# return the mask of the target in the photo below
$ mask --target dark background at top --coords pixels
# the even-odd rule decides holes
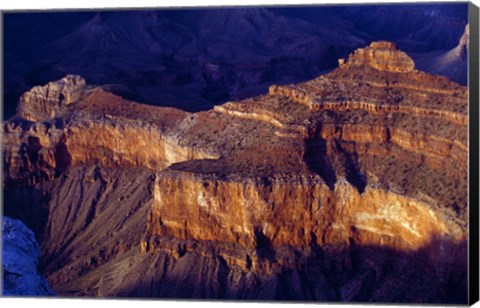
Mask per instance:
[[[44,84],[68,74],[80,74],[91,84],[109,84],[111,90],[129,98],[155,105],[174,106],[189,111],[204,110],[221,103],[264,93],[271,84],[291,83],[311,79],[336,67],[338,59],[346,56],[355,49],[381,39],[394,41],[400,49],[421,60],[451,49],[457,45],[468,21],[468,5],[464,3],[441,4],[269,7],[108,11],[61,12],[19,12],[4,14],[3,32],[4,119],[13,115],[19,96],[33,86]]]

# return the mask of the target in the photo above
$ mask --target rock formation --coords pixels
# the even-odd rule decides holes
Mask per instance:
[[[356,66],[363,66],[368,65],[380,71],[399,72],[411,72],[414,68],[414,62],[408,55],[401,51],[397,50],[394,43],[385,41],[372,42],[371,45],[365,48],[359,49],[349,56],[347,64],[343,59],[339,60],[340,67],[345,68]]]
[[[48,296],[55,295],[48,285],[47,281],[42,277],[38,271],[38,262],[39,246],[35,239],[33,232],[26,227],[21,221],[7,217],[3,217],[2,224],[2,243],[3,251],[2,255],[3,275],[3,296]]]
[[[47,85],[34,87],[23,95],[20,99],[16,114],[25,119],[32,121],[42,121],[49,120],[61,115],[59,113],[76,100],[76,92],[85,86],[85,81],[81,76],[69,75],[56,82],[52,82]]]
[[[389,42],[375,42],[365,48],[356,51],[333,72],[301,84],[272,86],[267,94],[237,102],[229,102],[205,112],[189,113],[171,108],[148,106],[125,100],[101,88],[82,85],[73,91],[74,102],[54,110],[49,91],[34,90],[36,100],[22,98],[17,118],[3,123],[6,214],[23,219],[36,232],[41,244],[41,269],[56,292],[62,295],[219,298],[245,298],[398,302],[466,302],[467,178],[467,89],[451,81],[416,70],[413,60]],[[63,88],[64,80],[49,88]],[[47,118],[52,109],[56,116]]]

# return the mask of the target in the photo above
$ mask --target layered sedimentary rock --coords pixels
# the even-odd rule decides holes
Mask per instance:
[[[456,240],[462,240],[462,228],[442,219],[440,215],[423,202],[379,189],[368,188],[361,193],[354,186],[341,180],[337,181],[333,190],[316,177],[293,177],[283,178],[269,177],[239,181],[217,180],[205,176],[188,178],[185,174],[164,174],[159,180],[154,192],[154,201],[147,232],[157,235],[172,236],[177,238],[238,243],[247,248],[254,249],[267,244],[273,247],[290,246],[297,247],[315,245],[349,245],[353,242],[357,245],[377,245],[404,250],[414,250],[427,244],[436,236],[448,236]],[[149,242],[145,250],[152,248],[156,244]],[[196,192],[192,194],[184,192]]]
[[[401,73],[413,71],[415,64],[411,58],[406,53],[396,50],[394,43],[383,41],[370,43],[372,44],[366,48],[359,49],[349,56],[347,64],[343,59],[339,60],[340,67],[345,68],[356,66],[363,66],[368,65],[380,71],[397,72],[401,72]]]
[[[69,75],[56,82],[52,82],[44,86],[38,86],[33,88],[21,96],[16,113],[23,118],[32,121],[40,121],[53,119],[54,117],[59,115],[67,106],[77,100],[78,98],[76,94],[81,89],[85,87],[86,82],[82,77],[74,75]]]
[[[39,118],[19,108],[18,117],[3,124],[6,212],[31,224],[41,242],[42,268],[56,292],[68,295],[307,299],[311,300],[461,302],[465,300],[467,216],[467,89],[448,80],[418,71],[410,58],[389,42],[375,42],[354,53],[333,72],[302,84],[272,86],[268,94],[237,102],[229,102],[205,112],[189,113],[174,109],[147,106],[125,100],[101,88],[84,85],[75,90],[75,100],[50,120],[43,114],[52,101],[46,93],[27,110],[40,110]],[[459,285],[458,289],[446,291],[451,284]],[[425,281],[435,281],[426,288]]]
[[[28,122],[24,121],[6,121],[3,126],[4,144],[8,150],[4,152],[4,170],[8,176],[6,181],[20,181],[27,180],[33,184],[44,179],[50,180],[67,167],[84,164],[98,164],[108,167],[136,167],[143,166],[156,170],[160,170],[173,163],[186,160],[218,157],[215,151],[184,146],[178,142],[177,132],[172,132],[172,127],[190,127],[196,118],[178,110],[165,108],[159,116],[152,112],[157,108],[132,103],[130,107],[119,97],[100,89],[85,88],[77,91],[77,96],[88,95],[86,98],[71,105],[75,108],[64,118],[53,118],[49,121]],[[29,115],[25,116],[24,110],[48,109],[51,101],[48,95],[37,101],[31,101],[32,107],[25,107],[22,100],[17,115],[31,121],[33,117]],[[23,97],[35,96],[38,89],[45,89],[38,87],[27,93]],[[51,83],[47,87],[56,88],[55,83]],[[124,107],[114,105],[120,102],[124,103]],[[78,77],[68,77],[75,80],[82,79]],[[58,82],[63,86],[65,78]]]

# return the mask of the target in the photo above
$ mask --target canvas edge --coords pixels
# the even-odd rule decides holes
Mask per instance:
[[[468,305],[472,305],[479,301],[479,278],[480,270],[479,266],[480,260],[479,248],[480,238],[479,225],[480,213],[479,192],[480,188],[479,184],[479,152],[480,116],[479,75],[480,71],[479,66],[479,7],[472,2],[468,2],[468,16],[470,32],[469,39],[468,80],[469,102],[469,173],[468,177],[469,187],[469,232],[468,269],[469,273],[468,278]],[[3,86],[4,68],[3,48],[3,26],[4,14],[13,13],[35,13],[50,12],[81,11],[113,10],[120,11],[125,10],[146,9],[137,7],[122,7],[118,8],[110,7],[101,7],[97,8],[39,9],[0,9],[0,56],[1,58],[0,63],[2,68],[0,72],[0,107],[3,107],[4,90]],[[416,2],[405,2],[409,4],[436,3],[438,4],[445,3],[455,3],[456,1],[420,1]],[[0,192],[0,216],[3,217],[3,188]],[[384,4],[400,4],[402,3],[388,2],[354,3],[357,4],[372,5],[381,3]],[[178,6],[180,7],[165,7],[162,9],[186,9],[190,7]],[[3,297],[3,279],[0,279],[0,297]],[[330,5],[347,6],[350,4],[344,3],[329,3],[326,6]],[[221,8],[225,6],[207,6],[199,7],[204,9],[213,8]],[[2,259],[2,241],[0,240],[0,263]],[[3,121],[3,112],[0,112],[0,121]],[[3,160],[3,151],[0,151],[0,160]],[[243,7],[242,5],[231,6],[232,8]],[[4,171],[0,168],[0,178]],[[0,271],[3,278],[3,266]],[[0,228],[0,239],[2,234],[2,228]],[[317,2],[312,5],[322,5]],[[301,4],[297,6],[304,6],[308,4]],[[416,305],[413,303],[405,306]],[[262,6],[259,4],[251,6]],[[337,303],[341,305],[346,303]],[[298,5],[291,5],[294,7]]]
[[[469,297],[468,301],[470,306],[479,300],[479,189],[479,150],[479,8],[471,2],[469,4],[469,25],[470,29],[469,42],[469,79],[468,83],[469,93],[469,251]]]

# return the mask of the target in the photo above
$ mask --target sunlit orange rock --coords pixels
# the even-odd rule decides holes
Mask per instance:
[[[339,60],[340,67],[345,68],[356,66],[370,66],[380,71],[397,72],[401,72],[401,73],[414,71],[415,66],[414,61],[404,52],[397,50],[394,43],[386,41],[380,41],[376,42],[373,42],[366,48],[356,50],[355,52],[348,57],[348,62],[343,59]]]

